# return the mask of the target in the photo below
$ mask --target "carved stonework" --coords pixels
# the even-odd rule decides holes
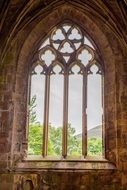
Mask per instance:
[[[37,177],[34,173],[33,175],[16,175],[14,181],[14,190],[37,190]]]
[[[127,190],[127,13],[127,0],[50,0],[0,0],[0,92],[0,190]],[[67,60],[67,53],[62,51],[62,46],[66,45],[63,41],[56,40],[51,36],[50,40],[52,48],[49,48],[55,56],[54,66],[56,64],[56,60],[60,59],[61,66],[69,64],[74,60],[76,60],[81,69],[79,77],[85,69],[78,60],[78,56],[81,52],[73,46],[76,41],[68,40],[71,30],[67,33],[63,30],[62,22],[68,24],[71,22],[81,27],[81,36],[86,35],[96,47],[98,57],[95,56],[94,59],[99,58],[104,66],[104,114],[104,122],[105,122],[103,138],[104,139],[103,146],[105,150],[103,159],[98,158],[97,162],[91,159],[87,164],[87,157],[83,158],[78,162],[74,163],[70,160],[68,165],[65,159],[58,161],[46,162],[47,157],[45,152],[41,160],[32,160],[33,156],[29,160],[30,156],[26,159],[27,152],[26,151],[28,142],[28,128],[26,131],[27,115],[26,110],[28,95],[28,79],[29,71],[35,58],[34,55],[39,52],[44,54],[47,48],[39,50],[42,40],[51,34],[52,30],[56,26],[55,30],[59,28],[62,32],[69,45],[72,50],[72,59]],[[44,67],[45,71],[44,76],[47,71],[43,60],[38,59],[41,63],[41,67]],[[67,137],[67,126],[65,129],[63,137]],[[63,156],[66,156],[66,146],[64,146]],[[81,139],[88,139],[84,129],[84,138]],[[88,106],[81,110],[88,112]],[[66,73],[62,66],[62,76]],[[87,66],[88,75],[90,72],[89,66]],[[73,71],[70,67],[69,76]],[[60,49],[55,48],[58,44]],[[65,145],[69,145],[66,141]],[[84,156],[86,153],[84,148]],[[67,113],[67,108],[64,113]],[[48,150],[48,145],[45,149]],[[48,131],[46,134],[48,137]]]

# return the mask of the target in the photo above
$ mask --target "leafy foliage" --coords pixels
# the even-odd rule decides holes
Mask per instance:
[[[42,126],[38,124],[34,124],[29,126],[29,143],[28,150],[29,154],[36,155],[41,155],[42,149],[43,130],[43,126]],[[62,128],[60,127],[54,127],[50,125],[49,126],[49,130],[48,147],[48,155],[55,156],[61,155],[62,153]],[[68,155],[81,155],[81,144],[80,139],[76,137],[75,133],[75,129],[70,126],[69,125],[68,132]]]
[[[29,107],[29,124],[31,125],[37,121],[36,110],[35,112],[36,104],[36,95],[34,95],[31,99]]]
[[[41,154],[42,146],[42,126],[38,124],[32,124],[34,125],[29,125],[29,129],[28,144],[28,154],[33,155],[39,155]]]
[[[34,124],[29,126],[29,146],[28,150],[29,154],[36,155],[41,155],[42,150],[43,132],[43,126],[38,124]],[[49,128],[48,148],[48,155],[55,156],[61,155],[62,153],[62,128],[60,127],[54,127],[50,125]],[[75,133],[75,129],[70,126],[68,128],[68,155],[71,156],[77,156],[81,155],[82,148],[82,144],[81,139],[80,137],[79,139]],[[101,155],[102,153],[102,142],[101,138],[92,138],[88,139],[88,154],[91,155]]]
[[[82,151],[82,139],[80,138],[78,138],[77,134],[76,136],[76,132],[75,128],[71,127],[71,124],[69,124],[68,127],[68,155],[73,156],[80,156]]]
[[[100,138],[89,138],[88,141],[88,155],[102,155],[102,139]]]
[[[48,146],[48,155],[52,155],[56,156],[57,155],[61,155],[62,153],[62,129],[61,127],[57,127],[57,128],[50,125],[49,126],[49,131]]]
[[[36,108],[36,95],[34,95],[31,100],[30,104],[29,113],[29,125],[28,150],[28,154],[35,155],[41,155],[42,153],[43,132],[43,126],[38,123],[37,120],[35,108]],[[58,156],[62,155],[62,127],[55,127],[51,125],[49,125],[48,148],[48,155],[53,156]],[[71,156],[80,156],[82,153],[82,141],[81,137],[78,136],[80,135],[76,135],[76,131],[75,128],[71,127],[71,124],[68,124],[68,155]],[[88,155],[101,155],[102,153],[102,139],[100,138],[89,138],[88,141]]]

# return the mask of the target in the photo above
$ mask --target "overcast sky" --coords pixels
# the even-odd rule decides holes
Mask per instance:
[[[101,76],[99,75],[89,75],[88,80],[87,109],[87,124],[89,129],[96,126],[101,124],[101,119],[102,113],[101,115],[102,110],[101,105]],[[72,75],[70,76],[69,85],[69,115],[68,122],[71,123],[71,126],[76,128],[77,133],[81,132],[82,124],[82,76],[80,75]],[[55,126],[62,126],[63,110],[63,76],[61,75],[52,75],[51,77],[50,92],[50,104],[49,123],[50,123]],[[35,95],[35,93],[37,97],[36,102],[36,112],[39,123],[43,123],[43,119],[44,111],[43,112],[44,104],[44,95],[45,79],[43,75],[39,75],[34,76],[32,80],[32,87],[31,96]],[[40,68],[37,69],[40,70]]]
[[[83,84],[82,80],[83,80],[82,76],[77,74],[78,69],[76,65],[73,70],[75,73],[75,75],[70,75],[69,78],[69,105],[68,109],[69,109],[68,123],[71,123],[71,126],[75,128],[77,134],[81,133],[82,129],[82,92]],[[88,129],[92,128],[98,125],[101,125],[102,121],[102,110],[101,99],[102,101],[101,94],[101,75],[95,74],[91,75],[89,75],[88,80],[87,106],[87,123]],[[50,123],[54,126],[59,127],[57,126],[62,126],[63,120],[63,75],[56,74],[51,76],[50,93],[50,104],[49,123]],[[39,74],[40,73],[42,69],[41,66],[37,66],[36,71],[38,75],[33,76],[32,78],[32,82],[31,97],[36,94],[37,97],[36,102],[36,113],[38,121],[38,122],[43,123],[44,109],[44,94],[45,80],[45,76]],[[88,61],[88,59],[91,59],[91,55],[87,53],[89,52],[84,51],[79,57],[79,58],[85,65]],[[50,61],[55,59],[54,55],[50,52],[48,52],[46,56],[46,54],[42,57],[46,62],[48,66],[52,62]],[[65,44],[65,46],[62,51],[69,51],[70,46]],[[91,70],[96,74],[97,68],[96,66],[92,66]],[[85,39],[85,40],[87,44],[92,46],[88,39]],[[60,68],[59,69],[58,65],[55,69],[55,70],[57,74]],[[61,34],[62,33],[58,33],[56,37],[57,40]],[[74,38],[76,31],[75,31],[71,38]]]

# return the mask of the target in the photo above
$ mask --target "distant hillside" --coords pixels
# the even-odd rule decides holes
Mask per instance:
[[[91,137],[100,138],[102,137],[102,129],[101,125],[99,125],[89,130],[88,131],[88,137],[91,138]],[[77,137],[80,138],[81,138],[81,134],[78,134]]]
[[[92,138],[90,137],[101,138],[102,136],[102,126],[100,125],[98,126],[97,126],[89,130],[88,131],[88,137],[89,137]]]

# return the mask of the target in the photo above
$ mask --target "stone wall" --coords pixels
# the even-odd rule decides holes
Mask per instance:
[[[77,9],[73,6],[66,4],[58,7],[49,13],[38,15],[37,19],[27,23],[15,36],[8,46],[0,64],[0,190],[66,190],[127,190],[127,55],[126,48],[116,34],[111,28],[106,26],[108,21],[104,23],[102,19],[95,19],[92,15],[84,14],[83,7]],[[103,62],[105,69],[105,91],[104,95],[105,103],[105,141],[106,151],[105,153],[107,160],[111,162],[115,167],[115,169],[101,169],[97,168],[82,170],[73,169],[69,170],[63,168],[61,169],[50,168],[48,169],[36,168],[33,161],[33,168],[23,167],[21,171],[19,169],[19,163],[23,163],[26,155],[27,143],[27,131],[26,127],[27,113],[27,102],[28,76],[29,69],[33,60],[33,56],[40,44],[43,37],[56,25],[64,20],[71,20],[75,23],[80,25],[89,35],[96,44]]]
[[[1,189],[6,189],[11,190],[13,186],[13,190],[66,190],[102,190],[100,189],[107,190],[122,190],[120,180],[120,176],[117,172],[107,171],[94,171],[94,169],[91,173],[91,171],[80,172],[74,171],[69,172],[69,171],[64,172],[58,171],[46,171],[35,173],[33,172],[32,174],[26,172],[25,174],[19,173],[21,174],[5,174],[1,175],[1,179],[0,184]],[[123,189],[126,190],[127,188]]]

